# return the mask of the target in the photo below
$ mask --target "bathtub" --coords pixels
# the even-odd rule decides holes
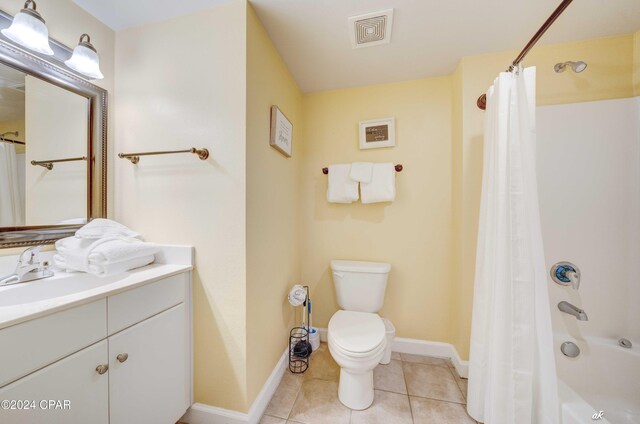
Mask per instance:
[[[565,335],[556,334],[554,346],[556,353],[556,366],[559,380],[558,386],[564,424],[604,423],[617,424],[640,424],[640,347],[637,341],[631,349],[619,347],[617,339],[588,337],[582,340],[573,340]],[[563,341],[571,341],[577,344],[582,352],[575,358],[568,358],[561,353],[560,346]],[[601,419],[594,419],[593,415],[603,411]]]

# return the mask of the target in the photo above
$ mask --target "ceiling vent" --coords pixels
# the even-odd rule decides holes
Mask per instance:
[[[393,9],[390,9],[382,11],[356,16],[349,18],[349,22],[351,34],[351,39],[353,48],[357,48],[373,46],[382,44],[386,44],[390,42],[393,17]]]

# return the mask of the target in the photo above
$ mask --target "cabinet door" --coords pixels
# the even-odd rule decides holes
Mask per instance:
[[[98,365],[106,365],[108,360],[107,341],[104,340],[50,365],[0,389],[0,401],[4,401],[0,410],[0,424],[74,424],[79,423],[108,424],[108,372],[100,374],[95,370]],[[24,408],[26,401],[31,409],[5,409],[6,401],[15,401],[16,408]]]
[[[188,334],[185,307],[182,303],[110,337],[109,336],[110,373],[110,424],[173,424],[184,414],[189,406]]]

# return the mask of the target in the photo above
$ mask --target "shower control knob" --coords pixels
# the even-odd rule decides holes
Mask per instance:
[[[580,271],[577,266],[569,262],[558,262],[551,268],[550,273],[551,277],[553,281],[560,285],[565,286],[571,286],[577,290],[580,284],[580,278],[581,276]]]
[[[128,354],[126,353],[120,353],[122,354],[118,354],[116,358],[120,363],[124,363],[128,358]]]

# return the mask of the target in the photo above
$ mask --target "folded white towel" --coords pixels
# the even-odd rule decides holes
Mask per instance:
[[[379,164],[374,164],[371,181],[370,183],[362,183],[360,187],[363,205],[364,204],[383,202],[390,202],[394,200],[396,192],[395,187],[395,166],[391,163],[383,163]]]
[[[97,239],[109,236],[122,236],[135,238],[139,238],[140,234],[117,222],[107,219],[97,218],[80,228],[75,234],[76,237],[86,239]]]
[[[355,181],[362,183],[367,183],[371,182],[373,167],[373,163],[360,162],[351,163],[350,178]]]
[[[351,203],[359,199],[358,188],[358,183],[350,179],[349,175],[351,168],[350,164],[329,165],[327,200],[333,203]]]
[[[90,272],[90,264],[99,265],[117,263],[143,257],[152,256],[161,249],[157,244],[143,242],[137,239],[130,238],[119,236],[112,236],[99,239],[83,239],[76,237],[70,237],[56,241],[56,249],[59,255],[63,257],[65,261],[65,269]]]
[[[154,262],[155,258],[154,255],[150,255],[119,262],[98,264],[91,261],[89,263],[89,273],[100,276],[104,276],[120,274],[131,270],[145,266]]]
[[[104,276],[113,275],[126,272],[152,263],[155,259],[154,255],[149,255],[113,263],[97,263],[90,260],[86,272],[100,276]],[[64,256],[57,254],[53,257],[54,266],[67,271],[77,271],[77,269],[71,268],[68,266]]]

